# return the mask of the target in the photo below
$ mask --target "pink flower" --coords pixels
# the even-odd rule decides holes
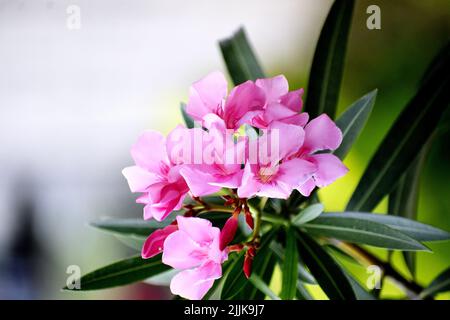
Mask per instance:
[[[302,146],[305,134],[303,128],[299,126],[278,122],[274,122],[269,127],[262,137],[250,142],[250,148],[256,144],[259,150],[257,159],[248,159],[245,166],[241,185],[238,189],[238,196],[244,198],[249,198],[254,196],[287,199],[293,190],[306,182],[316,170],[316,165],[303,159],[297,158],[292,158],[296,151]]]
[[[244,123],[258,114],[261,113],[265,104],[265,95],[262,89],[258,87],[254,82],[248,81],[233,88],[227,98],[227,82],[223,74],[219,72],[213,72],[192,85],[189,92],[189,100],[186,107],[186,111],[194,120],[201,121],[204,127],[208,127],[204,121],[206,115],[214,114],[223,119],[226,128],[236,130]]]
[[[317,171],[303,184],[297,188],[300,193],[305,196],[309,196],[312,191],[315,187],[323,187],[330,184],[340,177],[346,174],[348,170],[341,160],[334,155],[329,153],[316,153],[317,151],[334,150],[338,148],[342,141],[342,134],[340,130],[336,125],[326,114],[322,114],[308,123],[305,127],[305,139],[303,145],[295,156],[298,159],[303,159],[313,164],[317,167]]]
[[[189,159],[189,161],[185,161],[180,173],[184,178],[191,192],[195,196],[201,196],[214,193],[218,191],[223,187],[230,188],[237,188],[241,182],[242,174],[241,163],[244,163],[245,145],[245,139],[239,139],[235,142],[231,132],[224,127],[224,123],[219,119],[220,121],[211,122],[209,130],[205,131],[199,128],[190,129],[180,128],[177,136],[183,136],[183,144],[192,146],[190,153],[200,155],[199,159]],[[168,144],[172,144],[170,136]]]
[[[262,89],[266,96],[266,104],[264,108],[264,112],[257,115],[250,121],[252,125],[259,128],[267,128],[272,122],[276,121],[303,126],[308,122],[308,113],[300,113],[302,109],[302,99],[303,89],[299,89],[294,91],[289,92],[288,80],[282,75],[271,78],[261,79],[256,80],[256,85]]]
[[[166,151],[166,147],[165,138],[157,132],[153,131],[147,131],[139,137],[138,141],[132,146],[131,153],[136,165],[125,168],[122,172],[128,181],[129,186],[132,192],[141,192],[142,194],[136,201],[145,205],[144,210],[144,219],[149,219],[153,218],[160,221],[166,218],[173,210],[177,210],[181,208],[182,202],[189,190],[187,185],[180,173],[181,167],[170,161]]]
[[[165,239],[172,233],[179,229],[176,224],[173,224],[157,230],[152,233],[145,241],[141,251],[141,255],[143,259],[147,259],[157,255],[163,251]]]
[[[179,229],[168,236],[164,243],[164,249],[162,258],[162,262],[176,269],[184,270],[172,278],[170,286],[172,293],[176,294],[188,299],[195,300],[201,299],[213,285],[214,281],[222,276],[222,269],[221,265],[228,257],[227,250],[220,250],[220,230],[212,225],[208,220],[197,218],[186,218],[178,215],[177,220]]]

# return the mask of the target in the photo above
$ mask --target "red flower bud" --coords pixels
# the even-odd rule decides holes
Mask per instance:
[[[252,266],[254,257],[256,253],[256,251],[254,247],[250,247],[247,251],[245,255],[244,263],[243,268],[244,273],[247,278],[248,278],[251,276],[252,270]]]
[[[226,222],[224,226],[221,231],[220,238],[220,250],[224,250],[229,243],[233,240],[238,226],[238,215],[234,214],[226,221]]]

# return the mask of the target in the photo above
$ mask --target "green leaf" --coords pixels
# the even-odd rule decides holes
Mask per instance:
[[[90,225],[96,228],[118,235],[142,237],[147,237],[155,230],[166,227],[174,221],[177,215],[183,214],[181,211],[173,211],[164,221],[160,222],[153,220],[147,220],[132,218],[105,218],[91,222]],[[211,211],[201,214],[199,217],[209,220],[216,226],[221,226],[231,214],[215,211]]]
[[[296,291],[296,287],[298,276],[298,251],[296,243],[296,239],[295,230],[290,226],[286,231],[286,243],[285,256],[282,267],[282,288],[281,295],[282,299],[287,300],[291,300],[295,297]]]
[[[375,89],[356,101],[337,119],[336,124],[341,130],[343,138],[339,148],[332,152],[341,159],[344,159],[350,150],[351,147],[358,137],[365,125],[372,111],[377,95],[377,90]]]
[[[326,113],[332,118],[334,118],[338,99],[341,81],[344,67],[347,41],[350,28],[353,8],[354,4],[354,0],[336,0],[333,4],[322,28],[315,51],[311,68],[305,107],[311,118],[318,116],[322,113]]]
[[[154,231],[169,225],[171,223],[170,219],[164,220],[163,222],[159,222],[155,220],[147,220],[130,218],[122,219],[123,218],[115,219],[111,218],[103,219],[91,222],[90,225],[96,228],[106,231],[123,235],[136,236],[147,237]]]
[[[312,234],[334,238],[355,243],[361,243],[378,247],[403,250],[428,250],[424,245],[399,231],[391,228],[386,225],[366,219],[362,219],[346,214],[325,214],[313,221],[302,226],[307,232]]]
[[[249,283],[242,270],[244,261],[244,251],[242,251],[236,255],[230,267],[230,270],[227,275],[224,284],[221,295],[221,299],[224,300],[240,298],[239,293],[243,290],[250,293],[253,286]],[[258,250],[253,262],[253,272],[259,275],[261,275],[264,268],[267,264],[268,259],[269,247],[277,232],[277,228],[273,228],[264,235],[263,234],[260,249]]]
[[[268,286],[259,276],[254,273],[253,272],[249,279],[250,282],[257,288],[268,296],[273,300],[280,300],[280,296],[279,298]]]
[[[265,255],[263,260],[255,266],[254,273],[259,276],[265,283],[270,283],[272,278],[275,267],[277,260],[274,253],[269,250],[265,249],[261,254]],[[263,300],[267,294],[258,288],[253,285],[249,284],[252,288],[248,290],[245,286],[239,295],[239,299],[252,300]]]
[[[224,59],[229,73],[235,85],[240,84],[248,80],[255,80],[259,78],[264,78],[264,72],[259,64],[247,38],[244,29],[240,28],[237,32],[234,33],[232,37],[223,40],[219,42],[219,45]]]
[[[404,217],[409,219],[416,220],[417,216],[420,177],[425,161],[427,155],[431,146],[431,145],[433,135],[425,145],[410,167],[398,182],[393,192],[389,195],[388,208],[389,215],[390,214]],[[414,252],[403,252],[403,257],[408,269],[413,277],[415,277],[416,267],[416,256]]]
[[[145,260],[138,256],[122,260],[89,273],[80,278],[81,289],[70,289],[66,287],[63,289],[74,291],[82,291],[104,289],[128,284],[144,280],[151,277],[166,271],[170,269],[170,267],[162,263],[160,256]]]
[[[450,101],[450,74],[448,70],[450,66],[450,60],[446,59],[440,68],[432,68],[422,85],[394,123],[371,160],[356,188],[347,206],[347,211],[372,211],[385,195],[390,193],[397,182],[410,166],[423,146],[433,133],[440,119],[449,105]]]
[[[423,298],[427,297],[434,296],[439,293],[450,291],[450,267],[449,267],[437,276],[430,284],[430,285],[421,292],[420,295]]]
[[[351,285],[357,299],[358,300],[376,300],[376,298],[370,293],[366,291],[364,287],[360,284],[358,280],[355,279],[345,268],[341,266],[341,269],[343,273],[344,273]]]
[[[305,284],[300,281],[297,281],[297,287],[296,296],[298,300],[314,300],[314,299],[306,288]]]
[[[181,104],[180,102],[180,110],[184,121],[187,128],[194,128],[195,124],[193,119],[187,114],[186,109],[186,104],[182,102]]]
[[[450,233],[432,226],[402,217],[390,215],[366,213],[360,212],[347,212],[343,213],[326,213],[319,218],[326,217],[341,219],[347,219],[352,218],[362,220],[370,221],[386,225],[393,229],[397,230],[414,239],[420,241],[438,241],[450,239]]]
[[[331,300],[355,300],[356,298],[351,285],[339,266],[327,252],[317,243],[307,235],[298,231],[297,235],[300,258],[303,259],[320,286]]]
[[[298,280],[305,283],[310,284],[317,284],[316,280],[314,278],[309,272],[301,261],[298,261],[298,267],[297,265],[298,273]],[[283,263],[284,257],[285,257],[284,248],[278,243],[274,241],[270,244],[270,248],[274,253],[277,258],[280,262],[281,263]]]
[[[292,218],[292,224],[296,226],[299,226],[315,219],[323,212],[324,208],[322,204],[318,203],[309,206],[303,210],[297,215]]]

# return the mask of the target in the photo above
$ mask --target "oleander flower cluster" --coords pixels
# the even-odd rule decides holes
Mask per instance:
[[[124,169],[123,173],[132,192],[140,193],[137,202],[144,205],[144,219],[165,220],[173,211],[184,209],[184,215],[178,215],[171,224],[150,234],[142,247],[142,258],[150,258],[162,253],[162,262],[180,271],[172,278],[170,288],[173,293],[189,299],[201,299],[213,285],[214,281],[222,276],[222,265],[230,252],[245,250],[244,273],[248,278],[251,274],[252,261],[258,250],[258,242],[232,243],[238,228],[238,218],[242,214],[250,228],[254,228],[253,216],[247,200],[256,197],[287,199],[295,189],[307,198],[316,187],[326,186],[345,174],[348,170],[332,151],[338,148],[342,140],[342,132],[325,113],[311,120],[302,109],[302,99],[303,89],[289,91],[288,82],[284,76],[248,81],[236,86],[229,92],[226,78],[219,72],[213,72],[191,86],[185,112],[198,124],[194,129],[179,125],[166,136],[154,131],[145,131],[130,150],[135,165]],[[222,194],[226,205],[230,207],[230,216],[221,230],[200,215],[209,208],[201,197]]]

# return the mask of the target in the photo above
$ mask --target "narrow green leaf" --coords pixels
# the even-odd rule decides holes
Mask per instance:
[[[431,145],[433,135],[425,145],[411,166],[401,178],[393,191],[389,196],[388,209],[389,214],[391,214],[404,217],[409,219],[416,220],[417,216],[420,175],[424,166],[425,160],[431,146]],[[416,267],[416,256],[414,252],[403,252],[403,257],[408,269],[413,277],[415,277]]]
[[[333,4],[322,28],[315,51],[310,72],[306,103],[305,102],[306,111],[310,114],[311,118],[318,116],[322,113],[326,113],[332,118],[334,118],[338,99],[341,81],[344,67],[347,41],[350,28],[353,8],[354,4],[354,0],[336,0]]]
[[[104,289],[128,284],[144,280],[151,277],[166,271],[170,269],[170,267],[162,263],[160,256],[145,260],[138,256],[122,260],[89,273],[80,278],[80,289],[70,289],[66,287],[63,289],[74,291],[82,291]]]
[[[296,243],[296,239],[295,230],[290,226],[286,231],[286,243],[285,256],[282,267],[282,287],[281,296],[283,300],[291,300],[295,297],[296,291],[296,287],[298,275],[298,251]]]
[[[343,138],[339,148],[332,152],[341,159],[344,159],[350,150],[351,147],[358,137],[365,125],[372,111],[377,95],[377,88],[356,101],[337,119],[336,124],[341,130]]]
[[[370,293],[360,284],[358,280],[357,280],[342,266],[340,266],[342,271],[345,275],[350,283],[357,299],[358,300],[376,300],[376,298]]]
[[[314,300],[314,299],[306,288],[305,284],[300,281],[297,281],[297,287],[296,296],[298,300]]]
[[[164,221],[160,222],[153,220],[147,220],[132,218],[106,218],[97,220],[90,223],[91,226],[114,234],[126,236],[147,237],[154,231],[167,226],[175,220],[176,216],[183,213],[180,211],[173,211]],[[230,215],[227,213],[213,211],[199,215],[199,217],[209,220],[216,226],[222,226],[223,224]]]
[[[256,266],[255,274],[260,275],[260,278],[266,283],[270,283],[272,278],[277,260],[274,253],[266,249],[264,252],[265,256],[262,262]],[[263,292],[253,285],[251,285],[252,289],[248,291],[245,287],[240,293],[239,298],[241,299],[256,300],[262,300],[266,297],[266,293]]]
[[[315,219],[323,212],[324,208],[322,204],[318,203],[309,206],[303,210],[297,215],[292,218],[292,224],[296,226],[299,226]]]
[[[194,126],[195,124],[193,119],[187,114],[186,109],[186,104],[182,102],[181,104],[180,102],[180,111],[182,115],[184,121],[187,128],[194,128]]]
[[[298,267],[297,265],[298,273],[298,280],[305,283],[310,284],[317,284],[316,280],[314,278],[309,272],[306,268],[306,266],[300,261],[298,261]],[[285,256],[284,249],[280,244],[275,241],[270,244],[271,251],[272,250],[277,258],[280,262],[282,264]]]
[[[244,288],[246,292],[253,286],[248,281],[243,272],[244,255],[244,251],[241,251],[233,261],[230,270],[225,280],[221,295],[221,298],[226,300],[240,298],[239,294]],[[267,262],[267,255],[269,246],[276,234],[278,228],[274,228],[263,235],[261,245],[254,259],[253,266],[253,272],[259,275],[261,274],[262,270]]]
[[[394,123],[369,163],[347,206],[347,211],[372,211],[385,195],[390,193],[397,182],[410,166],[426,142],[433,133],[440,119],[450,104],[450,75],[448,71],[450,67],[450,60],[442,62],[441,68],[435,68],[427,75],[425,80],[415,95],[403,110],[400,115]]]
[[[347,219],[352,218],[361,220],[372,221],[377,223],[386,225],[393,229],[397,230],[414,239],[420,241],[438,241],[450,239],[450,233],[447,232],[429,225],[405,218],[397,216],[381,214],[376,214],[360,212],[347,212],[343,213],[328,213],[324,214],[319,218],[326,217],[341,219]]]
[[[245,33],[244,29],[240,28],[237,32],[234,33],[232,37],[223,40],[219,42],[219,45],[224,59],[229,73],[235,85],[240,84],[248,80],[255,80],[259,78],[264,78],[264,73],[256,58]]]
[[[307,232],[312,234],[334,238],[355,243],[361,243],[378,247],[402,250],[428,250],[424,245],[399,231],[391,228],[386,225],[366,219],[361,219],[343,214],[325,214],[313,221],[302,226]]]
[[[355,300],[356,298],[351,285],[346,276],[342,271],[339,266],[327,252],[314,240],[307,235],[298,231],[297,235],[300,258],[303,259],[320,286],[331,300]]]
[[[430,285],[421,292],[420,295],[423,298],[431,296],[434,296],[439,293],[450,291],[450,267],[449,267],[436,277],[430,284]]]
[[[273,300],[280,300],[280,296],[279,298],[268,286],[259,276],[254,273],[253,272],[249,279],[250,282],[261,291],[271,298]]]
[[[111,218],[103,219],[91,222],[90,225],[101,230],[119,234],[123,235],[136,236],[146,237],[155,230],[165,227],[171,223],[170,219],[164,220],[163,222],[159,222],[155,220],[148,220],[129,218],[120,218],[116,219]]]

